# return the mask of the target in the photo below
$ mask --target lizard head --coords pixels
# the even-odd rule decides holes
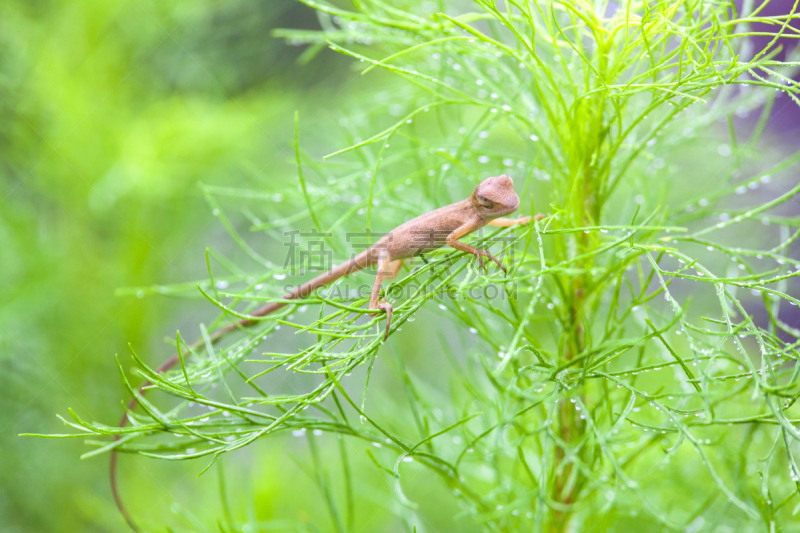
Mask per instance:
[[[514,190],[512,179],[506,175],[499,175],[501,176],[490,177],[480,182],[471,195],[469,199],[471,204],[484,219],[493,219],[511,213],[517,209],[520,203],[519,198]]]

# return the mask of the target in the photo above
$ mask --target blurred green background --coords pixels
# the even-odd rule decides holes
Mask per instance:
[[[58,441],[17,437],[22,432],[61,433],[69,430],[54,416],[70,407],[91,418],[109,423],[118,419],[126,393],[118,376],[115,354],[130,368],[128,342],[151,364],[170,354],[164,338],[173,338],[179,326],[196,333],[196,322],[217,316],[211,304],[156,297],[143,298],[115,296],[116,289],[205,278],[204,249],[211,244],[230,241],[202,197],[198,183],[234,186],[294,182],[293,114],[313,108],[315,125],[334,118],[336,103],[349,97],[347,61],[326,51],[313,58],[313,68],[303,67],[302,48],[288,46],[269,34],[276,27],[318,28],[315,12],[293,0],[202,2],[43,1],[7,0],[0,4],[0,308],[3,326],[0,335],[0,451],[0,529],[7,532],[124,531],[125,525],[112,503],[107,477],[108,456],[81,461],[78,456],[88,450],[81,440]],[[196,479],[200,466],[123,458],[123,491],[138,515],[145,511],[135,501],[154,507],[146,522],[159,523],[159,513],[175,512],[173,498],[207,511],[212,520],[221,513],[215,472]],[[279,490],[275,478],[255,487],[233,487],[264,496]],[[275,462],[264,452],[264,468]],[[270,519],[270,505],[258,510]],[[283,498],[306,483],[300,480]]]

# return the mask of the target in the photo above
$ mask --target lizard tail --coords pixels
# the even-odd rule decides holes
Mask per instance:
[[[283,296],[282,300],[289,300],[302,298],[310,294],[315,290],[352,273],[373,265],[377,262],[375,254],[368,250],[341,264],[303,284]],[[111,489],[115,504],[132,531],[138,533],[140,529],[125,505],[119,489],[118,474],[118,452],[115,446],[110,452],[109,474]],[[287,305],[285,302],[271,302],[251,313],[249,318],[242,319],[234,323],[214,331],[210,336],[210,341],[212,345],[216,344],[221,338],[231,331],[251,326],[259,322],[256,318],[265,316]],[[174,367],[181,360],[176,352],[156,369],[156,373],[160,374]],[[123,414],[118,425],[121,430],[128,424],[129,420],[128,412],[132,411],[139,404],[135,395],[129,402],[126,410]],[[146,393],[146,388],[153,384],[149,381],[145,381],[138,389],[138,394],[142,396]],[[205,341],[198,341],[190,346],[190,351],[202,346]],[[118,433],[114,437],[115,442],[120,440],[122,435]]]

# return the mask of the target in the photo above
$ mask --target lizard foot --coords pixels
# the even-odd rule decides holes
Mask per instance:
[[[384,335],[384,340],[387,340],[390,328],[391,321],[393,308],[391,304],[384,299],[378,304],[377,308],[383,310],[386,314],[386,323]]]
[[[491,260],[507,275],[507,269],[501,264],[499,260],[487,251],[479,249],[474,253],[479,262],[481,268],[488,272],[488,269],[484,263],[483,256]]]

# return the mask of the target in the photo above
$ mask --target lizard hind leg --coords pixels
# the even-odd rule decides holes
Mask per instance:
[[[391,279],[395,276],[401,264],[401,260],[390,261],[388,255],[384,254],[378,260],[376,277],[372,288],[369,305],[369,309],[381,310],[385,312],[387,319],[384,334],[384,341],[388,338],[392,316],[392,306],[384,299],[380,299],[380,291],[384,277]]]
[[[390,280],[395,279],[398,274],[404,263],[403,259],[397,259],[389,262],[386,267],[385,274],[385,279]]]

